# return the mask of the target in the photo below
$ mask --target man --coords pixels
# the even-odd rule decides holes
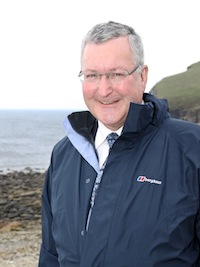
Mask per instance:
[[[83,96],[89,111],[73,113],[67,117],[66,124],[67,136],[55,146],[45,182],[42,198],[42,243],[39,263],[39,267],[166,267],[189,267],[200,266],[200,222],[199,205],[200,197],[199,193],[200,173],[200,126],[191,123],[173,119],[168,115],[167,101],[158,99],[153,95],[144,93],[147,81],[148,67],[144,64],[142,43],[140,38],[131,27],[113,22],[97,25],[88,33],[83,41],[81,61],[81,71],[79,75],[82,81]],[[113,141],[113,146],[109,149],[109,145]],[[116,141],[111,140],[114,134]],[[108,134],[110,139],[106,142]]]

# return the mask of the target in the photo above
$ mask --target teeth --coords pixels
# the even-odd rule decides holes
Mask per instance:
[[[109,105],[107,104],[112,104],[114,102],[102,102],[102,104]]]

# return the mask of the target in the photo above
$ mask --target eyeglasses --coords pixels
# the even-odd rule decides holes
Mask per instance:
[[[96,72],[88,71],[82,72],[81,70],[78,76],[82,82],[95,83],[96,83],[100,80],[103,75],[105,75],[107,79],[108,79],[112,82],[116,82],[116,83],[121,81],[128,76],[132,74],[138,69],[141,64],[139,63],[133,70],[129,72],[125,70],[110,71],[110,72],[103,74]]]

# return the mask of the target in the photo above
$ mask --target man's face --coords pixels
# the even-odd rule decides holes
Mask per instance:
[[[147,66],[144,66],[141,74],[136,71],[132,74],[127,76],[119,82],[113,82],[104,75],[96,82],[92,83],[84,81],[82,85],[84,99],[87,106],[91,113],[108,128],[112,130],[116,130],[123,126],[127,116],[130,104],[130,102],[141,103],[147,80],[147,74],[148,70]],[[129,72],[135,68],[136,64],[134,61],[133,54],[128,41],[128,37],[120,37],[105,42],[101,44],[88,43],[85,48],[82,59],[82,71],[94,71],[103,74],[118,70],[125,70]]]

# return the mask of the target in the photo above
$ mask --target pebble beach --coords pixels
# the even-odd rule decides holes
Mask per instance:
[[[9,171],[5,173],[0,173],[0,267],[37,267],[41,240],[41,196],[43,184],[44,182],[45,172],[37,171],[27,168],[21,171]]]

